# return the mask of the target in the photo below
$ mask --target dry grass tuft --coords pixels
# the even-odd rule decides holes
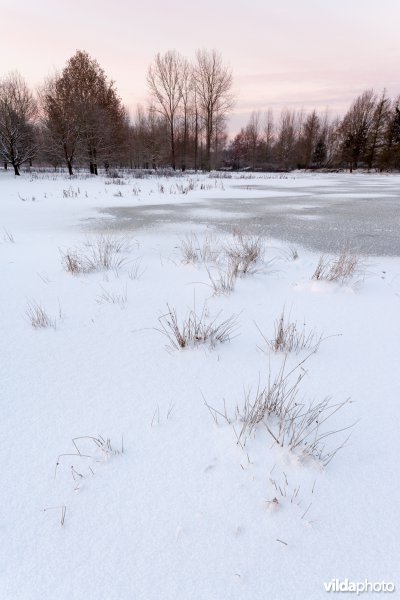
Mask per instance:
[[[315,352],[323,339],[322,335],[318,335],[315,330],[311,330],[307,331],[305,322],[300,328],[296,323],[286,319],[283,310],[281,315],[275,322],[274,338],[268,339],[260,332],[263,338],[271,350],[276,353],[281,352],[286,354],[291,352],[298,353],[304,350],[311,350]]]
[[[29,301],[25,314],[28,321],[34,329],[40,329],[51,328],[56,329],[56,319],[49,316],[43,306],[35,301]]]
[[[145,271],[145,268],[142,267],[142,259],[140,258],[136,258],[130,262],[130,267],[128,273],[128,277],[132,280],[137,280],[141,278]]]
[[[267,383],[262,389],[259,385],[255,394],[245,391],[243,407],[236,406],[234,417],[228,415],[225,404],[223,411],[213,408],[205,401],[207,407],[216,423],[221,419],[233,426],[238,445],[244,450],[249,439],[253,437],[258,429],[262,426],[273,439],[276,444],[293,452],[302,460],[315,459],[325,467],[346,443],[349,436],[338,445],[329,448],[325,445],[328,439],[353,427],[356,423],[337,429],[326,428],[326,423],[335,414],[350,403],[350,399],[337,403],[332,403],[328,396],[319,402],[315,401],[306,402],[298,398],[302,381],[307,373],[302,366],[311,354],[289,371],[286,367],[288,354],[285,356],[276,375],[272,376],[270,369]],[[238,421],[241,425],[240,430],[236,432],[235,425]]]
[[[3,240],[6,242],[11,243],[15,243],[15,239],[13,234],[8,230],[4,228],[3,231]]]
[[[184,263],[191,264],[217,261],[221,253],[221,248],[214,234],[208,232],[201,240],[196,234],[192,233],[185,236],[181,241],[180,248],[182,255],[182,260]]]
[[[344,446],[348,438],[332,449],[326,448],[325,444],[328,437],[335,435],[351,428],[354,424],[338,429],[327,429],[323,426],[331,417],[345,406],[350,403],[350,399],[337,403],[332,403],[328,396],[321,401],[311,401],[307,403],[298,399],[300,385],[306,373],[301,368],[306,359],[286,373],[286,364],[287,356],[285,356],[277,375],[273,378],[269,372],[268,382],[264,389],[258,389],[255,398],[251,398],[249,393],[245,394],[245,401],[239,417],[243,425],[238,435],[238,443],[244,446],[249,437],[258,425],[262,425],[280,447],[286,447],[297,454],[302,459],[312,458],[316,459],[326,466],[340,449]]]
[[[231,264],[232,271],[239,275],[244,275],[256,272],[256,264],[262,260],[264,253],[264,243],[262,237],[239,233],[230,244],[225,247],[225,252],[227,257]]]
[[[237,276],[238,275],[236,265],[230,261],[229,261],[226,269],[218,268],[216,272],[212,273],[211,269],[207,268],[207,272],[214,295],[228,295],[234,291],[236,282]]]
[[[117,272],[128,260],[120,255],[125,250],[130,246],[125,238],[119,238],[109,235],[99,235],[92,239],[87,241],[84,248],[69,249],[65,251],[60,251],[62,264],[65,270],[72,274],[90,273],[98,271],[111,270]]]
[[[157,330],[167,337],[172,347],[176,349],[182,349],[188,347],[194,347],[200,344],[207,344],[213,349],[217,343],[223,343],[231,340],[236,333],[237,329],[237,318],[235,314],[225,320],[218,322],[219,314],[213,319],[209,320],[207,307],[205,303],[200,313],[196,312],[196,308],[190,310],[183,319],[179,321],[176,310],[172,308],[167,304],[167,312],[159,318],[161,328]]]
[[[127,286],[125,285],[121,293],[113,292],[107,290],[102,286],[100,286],[102,292],[96,299],[97,304],[118,304],[121,308],[125,308],[128,300]]]
[[[311,279],[316,280],[324,280],[343,284],[349,281],[360,271],[361,265],[361,260],[359,256],[351,253],[348,247],[344,247],[338,256],[332,259],[325,256],[321,256]]]

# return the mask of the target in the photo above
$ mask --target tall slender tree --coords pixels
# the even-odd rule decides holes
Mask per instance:
[[[233,80],[231,70],[223,64],[221,55],[215,50],[210,51],[204,50],[198,50],[196,54],[196,62],[194,70],[194,79],[196,91],[196,98],[200,114],[204,124],[205,134],[205,169],[210,170],[212,165],[211,160],[211,148],[217,123],[217,117],[226,116],[233,106],[234,102],[234,97],[232,91]]]
[[[169,128],[169,133],[171,156],[171,165],[174,170],[176,169],[176,138],[177,118],[182,98],[183,88],[183,76],[186,75],[186,65],[184,59],[175,51],[169,51],[163,55],[158,53],[148,70],[147,77],[147,85],[156,109],[167,121]]]
[[[83,129],[81,121],[78,118],[78,108],[75,101],[75,94],[68,74],[65,69],[63,74],[58,74],[47,80],[39,92],[40,103],[42,114],[42,120],[44,127],[44,151],[47,156],[58,157],[66,163],[69,175],[73,175],[73,166],[76,154],[83,136]]]
[[[367,142],[376,106],[376,98],[373,89],[367,90],[354,101],[342,122],[339,130],[342,138],[342,155],[343,159],[347,164],[351,172],[358,167],[358,164],[365,154]]]
[[[320,121],[316,111],[314,109],[306,118],[302,130],[299,147],[299,163],[301,167],[308,168],[311,166],[313,156],[316,149],[316,146],[319,139],[320,125]],[[319,155],[321,155],[322,147],[320,143],[319,150]]]
[[[21,165],[33,159],[37,150],[37,145],[35,137],[34,124],[37,113],[37,104],[25,81],[18,73],[14,72],[0,80],[0,154],[5,164],[9,163],[13,166],[15,175],[19,176]]]
[[[188,144],[190,121],[190,117],[193,112],[194,106],[194,89],[193,72],[191,64],[183,57],[181,65],[181,73],[179,81],[182,109],[182,128],[183,132],[182,139],[181,166],[182,172],[186,169],[188,157]]]

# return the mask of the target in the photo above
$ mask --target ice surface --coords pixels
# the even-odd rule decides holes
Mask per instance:
[[[314,177],[309,176],[307,186],[302,178],[300,186],[297,179],[277,180],[264,184],[251,185],[245,184],[232,186],[232,192],[216,198],[209,193],[199,201],[179,203],[169,203],[163,206],[165,213],[156,213],[156,208],[146,203],[140,205],[108,208],[104,211],[116,218],[115,226],[133,230],[151,226],[154,222],[177,223],[203,223],[206,216],[209,222],[227,231],[236,225],[295,244],[299,244],[311,249],[324,252],[335,252],[346,242],[357,252],[367,255],[381,255],[398,256],[400,252],[400,192],[397,177],[358,176],[338,175]],[[366,191],[365,177],[370,182]]]

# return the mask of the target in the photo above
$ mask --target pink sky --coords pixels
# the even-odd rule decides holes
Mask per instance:
[[[252,110],[265,110],[270,107],[277,111],[284,107],[330,109],[331,114],[342,113],[354,97],[370,86],[379,92],[385,87],[391,97],[400,94],[400,46],[398,30],[400,21],[400,0],[281,0],[277,3],[266,0],[229,0],[204,0],[200,3],[190,3],[177,0],[173,3],[157,0],[153,2],[86,0],[58,3],[48,0],[37,0],[13,6],[4,0],[0,0],[1,33],[0,38],[0,76],[17,69],[33,87],[40,84],[46,76],[63,67],[67,59],[78,49],[86,49],[115,81],[125,104],[133,111],[137,103],[146,103],[145,73],[154,55],[174,48],[189,58],[193,57],[197,48],[216,48],[233,70],[236,106],[230,120],[231,134],[245,124]]]

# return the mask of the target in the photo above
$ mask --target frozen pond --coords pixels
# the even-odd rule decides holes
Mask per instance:
[[[134,230],[162,225],[183,223],[217,227],[228,231],[237,226],[246,231],[258,232],[268,236],[324,252],[336,251],[345,244],[349,244],[354,250],[366,255],[400,255],[400,178],[371,175],[338,175],[324,176],[303,175],[283,181],[270,181],[257,180],[241,185],[228,179],[225,185],[226,190],[223,196],[212,197],[212,190],[207,199],[192,199],[188,195],[188,201],[176,203],[170,202],[159,204],[145,204],[105,209],[101,212],[114,217],[113,227],[124,230]]]

